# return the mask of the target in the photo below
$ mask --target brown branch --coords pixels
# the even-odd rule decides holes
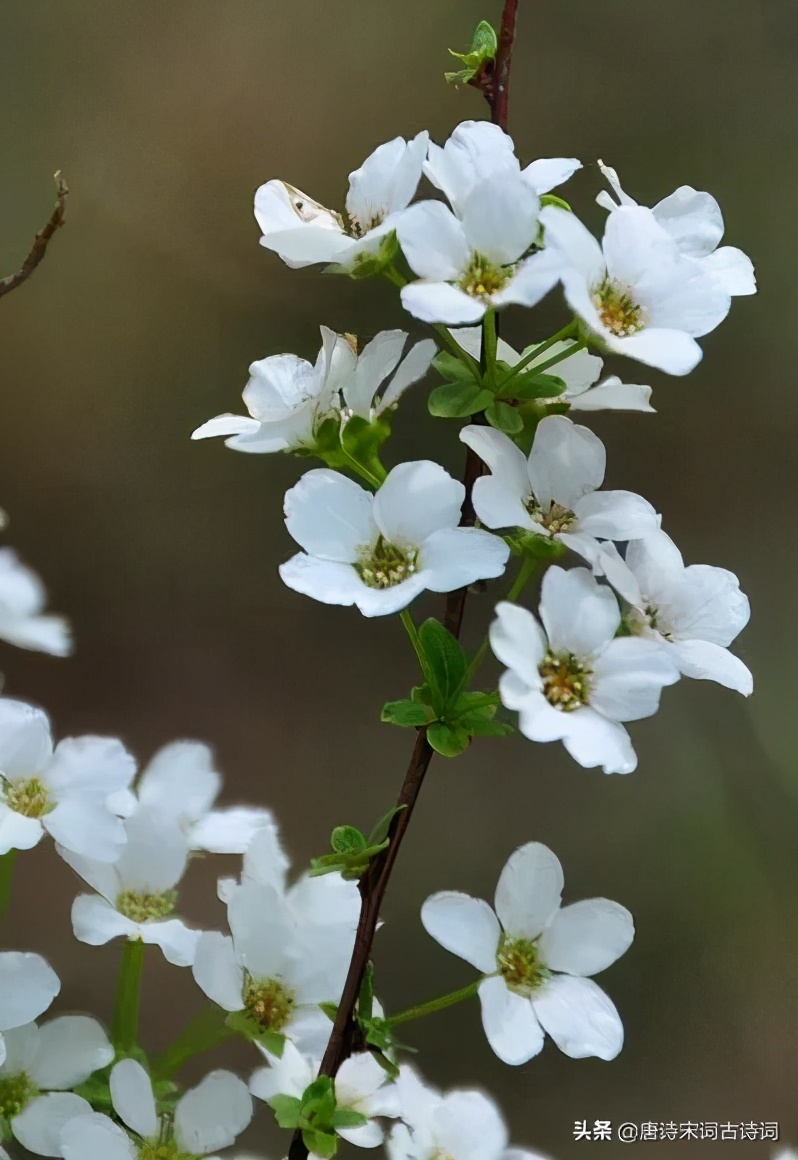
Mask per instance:
[[[44,258],[50,241],[56,230],[64,224],[68,187],[59,170],[54,175],[57,196],[53,212],[45,225],[36,235],[30,250],[21,267],[17,272],[0,279],[0,297],[18,288],[28,279]]]
[[[424,729],[419,729],[414,747],[397,803],[404,808],[394,816],[389,832],[389,845],[371,863],[359,883],[361,908],[352,956],[333,1027],[318,1074],[334,1078],[345,1059],[364,1046],[355,1015],[356,1007],[379,919],[380,909],[401,844],[406,833],[433,753]],[[511,59],[519,0],[505,0],[496,59],[491,83],[482,89],[490,105],[492,121],[506,130]],[[467,455],[463,481],[466,491],[461,516],[461,525],[473,524],[475,518],[471,497],[473,484],[483,471],[483,462],[469,449]],[[459,638],[469,588],[463,588],[447,595],[443,624]],[[290,1146],[287,1160],[307,1160],[309,1152],[298,1129]]]

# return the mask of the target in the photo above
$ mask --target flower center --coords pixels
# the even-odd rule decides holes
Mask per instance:
[[[585,664],[572,654],[566,653],[557,655],[548,651],[539,667],[543,683],[543,692],[550,704],[561,711],[570,712],[587,703],[589,692],[589,678],[593,673]]]
[[[537,502],[534,497],[530,497],[525,504],[526,509],[531,518],[537,523],[545,527],[552,537],[566,530],[577,520],[574,512],[553,501],[547,509],[542,508]]]
[[[473,297],[483,299],[489,299],[491,295],[502,289],[512,275],[512,269],[493,265],[489,260],[478,253],[473,253],[470,262],[459,282],[460,288],[467,294]]]
[[[26,1073],[22,1072],[17,1074],[0,1077],[0,1120],[10,1120],[21,1113],[24,1109],[39,1093],[35,1085]]]
[[[369,587],[377,589],[386,589],[401,583],[415,573],[418,553],[416,549],[403,549],[389,542],[380,535],[373,547],[366,549],[355,567],[363,582]]]
[[[625,337],[635,334],[647,324],[644,308],[635,302],[629,289],[621,284],[607,278],[594,293],[593,299],[603,324],[617,337]]]
[[[120,913],[134,922],[139,923],[161,920],[169,916],[174,911],[177,900],[177,890],[171,890],[161,893],[143,893],[132,891],[125,891],[119,894],[116,900],[116,908]]]
[[[280,1033],[287,1025],[293,1013],[296,1003],[295,993],[281,980],[276,978],[261,980],[255,980],[248,976],[245,983],[244,994],[244,1004],[248,1014],[262,1029]]]
[[[350,235],[356,238],[361,238],[382,223],[385,217],[385,212],[378,210],[370,210],[362,219],[355,215],[349,213],[350,229]]]
[[[27,817],[38,818],[54,810],[55,804],[49,800],[46,787],[38,777],[33,777],[29,779],[12,781],[0,773],[0,780],[4,785],[4,789],[0,790],[0,797],[10,809]]]
[[[166,1141],[144,1141],[140,1146],[138,1152],[139,1160],[195,1160],[194,1154],[187,1153],[180,1150],[175,1139]]]
[[[497,952],[496,960],[499,973],[510,990],[525,997],[529,997],[541,984],[551,977],[549,972],[541,961],[536,941],[522,938],[513,938],[503,933]]]

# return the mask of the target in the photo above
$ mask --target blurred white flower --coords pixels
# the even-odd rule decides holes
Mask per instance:
[[[29,849],[36,845],[46,831],[65,849],[107,863],[117,858],[125,842],[124,824],[116,815],[114,796],[128,789],[136,773],[136,762],[119,740],[90,736],[62,740],[54,750],[48,717],[42,710],[15,700],[0,697],[0,856],[12,849]]]
[[[632,632],[663,643],[684,676],[715,681],[746,696],[753,692],[753,679],[748,667],[727,648],[747,624],[750,616],[749,600],[740,589],[738,577],[726,569],[707,565],[684,565],[681,553],[667,534],[659,530],[628,545],[626,552],[626,566],[634,578],[635,590],[627,596],[633,608],[625,615],[625,623]]]
[[[538,197],[520,176],[493,176],[477,183],[466,197],[459,217],[439,201],[422,201],[409,208],[398,223],[397,232],[405,258],[419,278],[401,289],[402,304],[411,314],[425,322],[459,325],[477,323],[488,310],[515,303],[531,307],[538,303],[559,280],[562,262],[557,252],[550,251],[523,257],[537,240],[540,205]]]
[[[253,1113],[251,1097],[245,1083],[231,1072],[223,1070],[212,1071],[195,1087],[186,1092],[177,1102],[172,1123],[159,1117],[149,1076],[139,1063],[131,1059],[124,1059],[115,1065],[110,1078],[111,1096],[116,1114],[134,1135],[133,1139],[107,1116],[94,1114],[72,1118],[60,1131],[60,1155],[66,1160],[133,1160],[144,1155],[202,1157],[232,1145],[249,1124]]]
[[[314,365],[292,354],[273,355],[250,365],[250,379],[242,395],[250,416],[224,414],[207,421],[193,432],[192,439],[196,440],[226,435],[226,445],[235,450],[252,453],[270,453],[313,447],[319,425],[329,416],[340,411],[338,393],[352,371],[354,356],[348,340],[325,327],[321,327],[322,345]]]
[[[441,467],[427,460],[395,466],[375,496],[343,475],[327,469],[309,470],[285,496],[286,528],[304,550],[280,567],[280,576],[290,588],[328,604],[356,605],[365,616],[387,615],[405,608],[421,591],[448,592],[476,581],[502,575],[510,551],[504,541],[483,530],[458,527],[465,489]]]
[[[585,350],[579,350],[550,368],[546,373],[556,376],[565,382],[565,391],[551,401],[558,403],[567,403],[571,409],[584,411],[617,410],[654,413],[654,409],[650,404],[651,390],[649,386],[623,383],[617,376],[609,376],[599,383],[603,360]],[[468,328],[455,330],[454,336],[459,345],[478,360],[481,353],[481,327]],[[525,371],[534,372],[537,367],[575,344],[575,340],[556,342],[527,364]],[[513,367],[536,347],[533,343],[520,354],[500,337],[497,348],[497,358]]]
[[[345,403],[352,413],[366,419],[373,419],[396,405],[406,389],[425,376],[437,350],[435,342],[430,339],[424,339],[414,345],[400,362],[408,335],[400,330],[379,332],[353,359],[352,367],[343,384],[342,391]],[[384,382],[390,375],[394,375],[385,389],[381,389]]]
[[[0,1070],[0,1117],[8,1121],[13,1132],[23,1144],[51,1136],[53,1123],[60,1127],[64,1115],[87,1110],[76,1103],[76,1097],[62,1094],[88,1079],[91,1074],[112,1062],[115,1051],[97,1020],[83,1016],[60,1016],[39,1027],[33,1022],[6,1033],[7,1058]],[[58,1099],[47,1099],[44,1092],[59,1092]]]
[[[97,893],[92,895],[82,894],[75,899],[72,909],[73,928],[76,939],[90,945],[102,945],[117,937],[158,945],[169,963],[179,966],[191,966],[200,932],[188,928],[181,919],[171,917],[177,904],[177,886],[186,868],[189,851],[185,835],[167,819],[159,820],[146,810],[140,809],[125,822],[127,842],[117,862],[111,865],[83,857],[59,848],[60,855]]]
[[[555,206],[546,206],[540,214],[545,231],[546,254],[559,254],[562,264],[561,279],[568,304],[602,346],[613,353],[622,354],[677,376],[691,372],[703,355],[696,338],[711,332],[727,316],[731,297],[712,274],[682,254],[676,241],[665,231],[647,208],[623,206],[608,217],[601,246],[574,214]]]
[[[684,185],[654,206],[651,212],[661,226],[674,239],[683,255],[699,264],[704,271],[712,274],[730,296],[756,294],[756,281],[753,264],[748,256],[735,247],[725,246],[718,248],[724,233],[724,223],[721,209],[715,198],[706,192]],[[617,203],[607,191],[600,192],[596,199],[601,206],[613,212],[621,206],[637,206],[637,202],[624,192],[616,171],[599,160],[599,167],[616,195]]]
[[[0,952],[0,1066],[6,1061],[7,1049],[3,1033],[24,1026],[39,1017],[50,1005],[61,989],[60,980],[48,963],[39,955],[33,952]]]
[[[346,200],[347,221],[339,214],[323,206],[292,186],[280,180],[271,180],[257,190],[255,197],[255,216],[262,231],[261,245],[277,253],[289,266],[296,268],[322,262],[352,269],[363,259],[375,254],[397,224],[416,192],[428,146],[429,135],[425,130],[408,142],[398,137],[378,147],[359,168],[349,175],[349,188]]]
[[[208,746],[198,742],[180,741],[167,745],[157,752],[142,774],[136,787],[137,806],[168,825],[175,825],[184,832],[189,849],[220,853],[243,854],[249,847],[256,833],[265,826],[275,826],[273,815],[266,809],[240,806],[217,809],[212,808],[222,786],[222,776],[216,771],[212,752]]]
[[[494,654],[508,668],[500,680],[499,690],[504,706],[519,712],[519,729],[528,739],[544,743],[560,739],[573,758],[584,767],[602,766],[605,773],[628,773],[636,769],[637,759],[623,722],[649,717],[657,711],[662,688],[679,680],[679,669],[658,642],[637,637],[614,637],[622,621],[616,599],[610,588],[600,586],[588,570],[550,567],[543,578],[539,616],[543,627],[529,611],[508,602],[499,603],[489,637]]]
[[[285,885],[285,860],[273,836],[266,831],[258,834],[245,857],[244,870],[240,884],[229,879],[220,881],[220,895],[225,903],[232,937],[216,932],[203,932],[199,937],[193,967],[194,979],[208,997],[229,1013],[241,1013],[250,1025],[255,1038],[264,1031],[295,1042],[303,1053],[321,1056],[329,1036],[330,1021],[318,1006],[322,1002],[338,1002],[344,984],[360,910],[360,897],[355,882],[346,882],[338,875],[302,878],[288,889]]]
[[[337,1129],[337,1135],[354,1145],[369,1148],[379,1146],[384,1140],[384,1131],[374,1118],[381,1116],[396,1117],[399,1113],[395,1085],[390,1082],[386,1072],[369,1051],[352,1055],[341,1064],[334,1081],[336,1102],[336,1108],[350,1110],[367,1117],[369,1122],[358,1127]],[[270,1066],[256,1070],[251,1077],[249,1087],[254,1096],[266,1102],[279,1094],[300,1098],[319,1073],[320,1061],[305,1056],[290,1042],[286,1042],[281,1059],[265,1051]]]
[[[498,126],[486,121],[464,121],[455,128],[443,147],[430,142],[427,160],[423,168],[424,173],[432,183],[445,194],[456,213],[461,213],[468,196],[480,181],[494,177],[521,178],[538,197],[567,181],[583,164],[575,158],[550,158],[536,160],[522,170],[511,138]]]
[[[589,977],[606,969],[628,949],[635,935],[631,913],[619,904],[600,898],[577,902],[561,909],[563,874],[559,859],[545,846],[534,841],[517,849],[506,862],[495,892],[495,910],[486,902],[458,892],[441,892],[428,898],[420,912],[426,931],[446,949],[469,962],[485,976],[479,986],[483,1026],[492,1049],[506,1064],[521,1065],[541,1051],[546,1031],[564,1053],[575,1059],[595,1056],[607,1060],[614,1058],[623,1045],[623,1027],[613,1003]]]
[[[19,560],[13,549],[3,548],[0,552],[0,638],[11,644],[28,649],[41,651],[58,656],[68,656],[72,650],[72,642],[69,624],[65,617],[43,612],[46,602],[46,592],[40,578]]]
[[[412,1068],[404,1066],[395,1085],[403,1122],[393,1128],[387,1141],[388,1160],[434,1160],[443,1156],[451,1160],[546,1160],[540,1154],[517,1148],[510,1148],[507,1128],[501,1115],[493,1101],[480,1091],[456,1090],[443,1094],[424,1083]]]
[[[587,560],[598,575],[617,576],[620,586],[628,575],[615,554],[607,553],[600,540],[629,541],[654,532],[659,529],[659,516],[649,502],[634,493],[623,491],[599,491],[606,469],[606,449],[595,433],[563,416],[548,416],[538,424],[528,458],[507,435],[486,425],[469,425],[461,429],[460,437],[490,469],[491,474],[478,478],[473,485],[473,505],[479,519],[488,529],[517,528],[559,542]]]

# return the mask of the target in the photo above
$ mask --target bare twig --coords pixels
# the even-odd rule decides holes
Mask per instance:
[[[57,196],[53,211],[45,226],[36,235],[30,250],[22,265],[18,271],[0,280],[0,297],[18,288],[29,278],[45,256],[50,241],[56,230],[64,224],[68,187],[59,169],[54,175]]]
[[[343,1062],[355,1051],[364,1047],[355,1015],[355,1011],[379,918],[380,909],[401,844],[410,822],[433,752],[424,729],[419,729],[397,804],[406,807],[394,815],[389,832],[389,845],[371,863],[359,883],[361,910],[350,965],[333,1027],[321,1065],[319,1075],[334,1077]],[[481,88],[491,107],[491,120],[506,130],[510,65],[515,29],[518,0],[505,0],[497,55],[490,83]],[[466,494],[460,524],[474,524],[471,490],[483,469],[482,461],[469,448],[464,475]],[[445,626],[457,637],[460,633],[468,590],[464,588],[447,595],[444,619]],[[308,1152],[299,1129],[294,1135],[288,1155],[290,1160],[307,1160]]]

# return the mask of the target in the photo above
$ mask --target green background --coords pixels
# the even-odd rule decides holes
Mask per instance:
[[[273,806],[297,866],[324,850],[331,823],[368,823],[389,804],[401,780],[412,736],[378,723],[382,701],[406,694],[415,664],[398,622],[320,606],[283,588],[275,568],[293,549],[281,520],[281,497],[303,468],[288,457],[248,457],[187,438],[200,421],[240,406],[249,361],[286,349],[315,358],[319,323],[367,336],[386,326],[419,330],[402,312],[390,287],[291,271],[259,245],[250,199],[258,183],[280,175],[326,204],[341,206],[348,175],[380,141],[428,128],[440,142],[459,120],[486,115],[478,93],[445,87],[446,46],[464,47],[478,18],[498,18],[498,0],[303,0],[302,4],[261,0],[7,0],[2,9],[2,270],[14,270],[51,206],[50,173],[61,167],[71,186],[68,220],[34,279],[0,305],[0,497],[13,522],[5,536],[47,580],[53,608],[71,614],[79,647],[69,662],[3,649],[4,692],[44,704],[60,737],[86,731],[121,735],[142,759],[173,737],[204,738],[216,747],[230,802],[249,799]],[[506,1108],[514,1141],[568,1160],[592,1148],[609,1157],[628,1154],[620,1143],[575,1143],[573,1120],[781,1120],[783,1137],[797,1143],[798,1006],[795,529],[796,82],[798,11],[791,0],[522,0],[509,119],[520,157],[578,155],[587,165],[566,191],[582,218],[599,230],[597,156],[618,168],[628,191],[649,205],[684,182],[713,191],[725,211],[729,239],[756,258],[760,295],[734,301],[730,320],[702,342],[706,358],[686,380],[623,364],[626,380],[652,383],[658,416],[600,414],[587,420],[609,446],[608,486],[639,490],[657,506],[688,560],[732,567],[752,599],[754,618],[736,648],[756,674],[752,702],[711,684],[684,682],[665,693],[661,714],[632,728],[641,766],[628,778],[582,770],[557,746],[483,741],[457,762],[435,761],[392,886],[375,952],[380,996],[393,1011],[469,981],[471,970],[426,938],[417,915],[427,893],[451,887],[490,897],[500,868],[514,846],[535,838],[553,847],[565,866],[567,901],[600,894],[629,905],[639,925],[634,949],[599,979],[623,1013],[628,1043],[616,1062],[570,1061],[551,1046],[524,1068],[506,1069],[486,1047],[475,1003],[406,1028],[429,1078],[440,1085],[485,1085]],[[14,907],[2,931],[2,946],[43,950],[65,981],[56,1009],[87,1008],[108,1018],[119,944],[93,950],[72,940],[68,907],[79,885],[49,847],[23,856]],[[199,1003],[191,977],[153,954],[147,966],[146,1042],[160,1048]],[[391,457],[435,457],[458,474],[463,455],[452,426],[428,418],[421,388],[401,405]],[[234,859],[198,862],[184,887],[184,912],[199,924],[223,925],[212,882]],[[542,338],[566,319],[556,294],[534,315],[512,308],[502,326],[515,345]],[[732,1144],[649,1143],[656,1155],[715,1155]],[[472,644],[490,617],[490,598],[470,600],[466,638]],[[734,1155],[766,1158],[769,1144],[736,1142]],[[252,1139],[278,1157],[282,1143],[261,1128]],[[234,1049],[228,1061],[251,1064],[252,1054]],[[436,613],[441,601],[428,599],[414,611]]]

